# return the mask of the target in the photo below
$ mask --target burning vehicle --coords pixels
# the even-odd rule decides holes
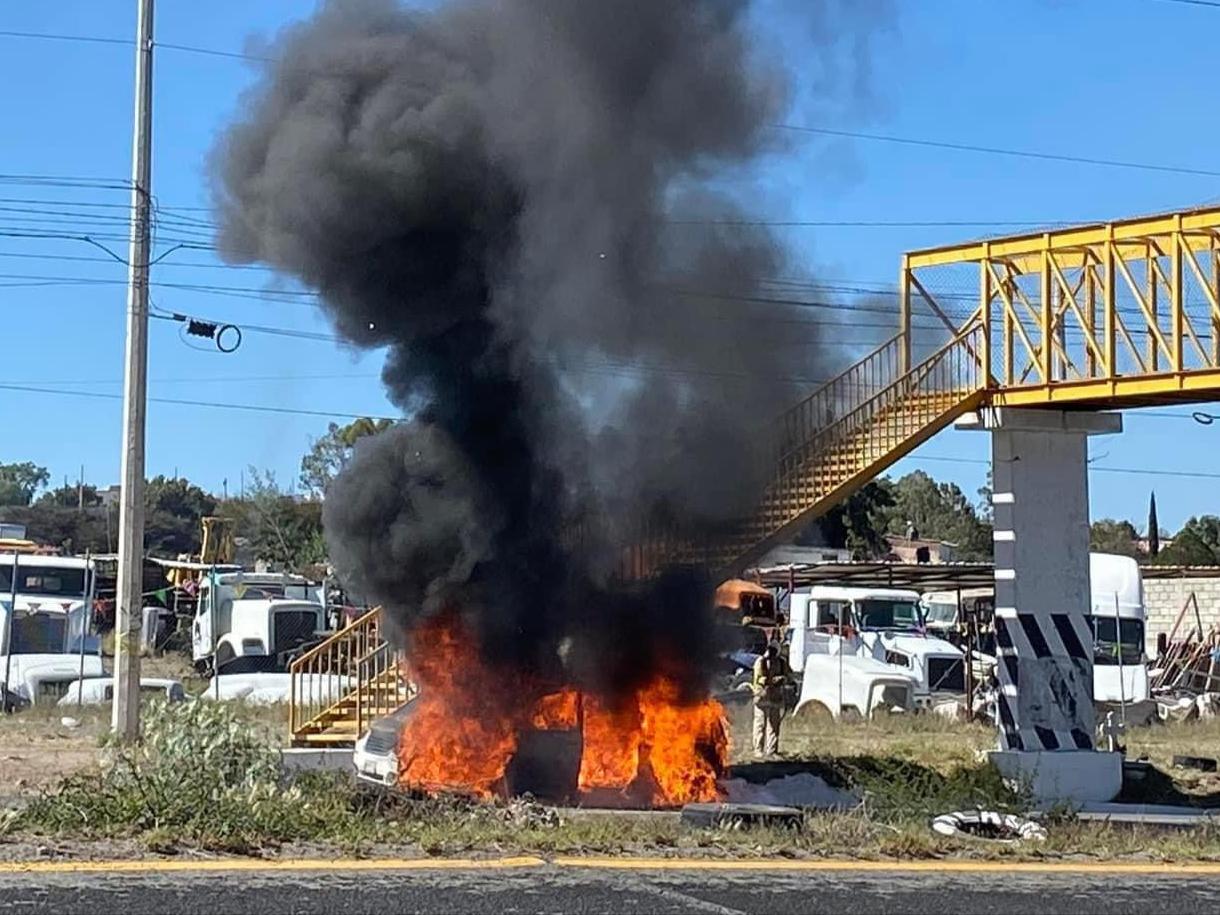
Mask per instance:
[[[674,685],[661,678],[617,706],[595,696],[569,688],[549,693],[518,678],[497,688],[495,675],[486,668],[456,619],[438,621],[421,636],[428,641],[428,662],[412,671],[421,686],[418,697],[375,723],[357,743],[353,756],[357,775],[368,782],[430,793],[456,793],[482,798],[528,793],[551,800],[607,806],[672,807],[718,797],[717,782],[727,767],[728,738],[723,709],[713,700],[684,704]],[[523,705],[502,689],[543,694],[522,714]],[[472,676],[488,689],[471,691],[463,681]],[[455,729],[450,718],[455,712],[463,716]]]
[[[774,129],[791,101],[787,74],[760,42],[750,0],[721,2],[457,0],[417,10],[390,0],[326,0],[311,19],[287,30],[269,47],[264,71],[211,157],[219,252],[230,263],[261,264],[310,290],[347,344],[386,353],[381,380],[404,421],[362,441],[324,496],[323,523],[329,557],[343,583],[376,605],[420,692],[407,710],[370,731],[360,753],[370,756],[396,732],[393,778],[412,790],[495,797],[531,759],[568,755],[577,793],[588,802],[671,806],[715,797],[727,750],[722,710],[709,689],[721,657],[709,578],[697,570],[651,566],[647,580],[625,580],[615,569],[642,530],[663,526],[687,544],[714,540],[755,510],[772,469],[773,414],[808,390],[808,383],[775,368],[804,310],[773,300],[772,283],[789,269],[785,247],[718,180],[722,173],[748,169],[778,145]],[[872,27],[849,3],[829,14],[854,30]],[[369,767],[384,782],[392,770]]]

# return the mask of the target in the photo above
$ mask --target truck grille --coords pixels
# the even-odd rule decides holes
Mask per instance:
[[[961,658],[939,657],[932,657],[927,659],[927,668],[929,688],[931,692],[946,691],[963,692],[965,688],[963,662]]]
[[[33,700],[35,704],[55,704],[60,699],[67,695],[71,680],[66,679],[62,680],[43,680],[36,685],[36,694]]]
[[[277,654],[296,648],[312,638],[317,627],[317,614],[312,610],[296,611],[285,610],[274,612],[273,644],[272,653]]]

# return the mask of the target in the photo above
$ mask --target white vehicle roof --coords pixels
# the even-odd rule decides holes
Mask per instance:
[[[36,566],[50,568],[66,568],[85,569],[87,560],[83,557],[48,556],[32,554],[22,554],[17,554],[19,566]],[[0,566],[12,567],[14,554],[10,552],[4,553],[0,552]],[[88,565],[94,565],[90,561]]]
[[[1144,618],[1142,583],[1138,564],[1134,559],[1121,555],[1090,553],[1090,583],[1092,615],[1105,617]]]
[[[919,601],[919,594],[911,590],[855,587],[841,587],[820,585],[796,589],[795,594],[807,595],[814,600],[831,600],[850,601],[870,599]]]
[[[994,587],[978,587],[963,589],[959,591],[941,591],[927,592],[922,595],[923,600],[930,603],[957,604],[959,593],[962,600],[973,598],[990,596],[994,594]]]
[[[303,576],[291,573],[263,573],[244,571],[219,572],[215,577],[216,582],[221,585],[242,584],[252,585],[265,584],[306,585],[310,584],[309,580]],[[205,586],[210,584],[211,580],[209,576],[204,576],[201,580],[201,584]]]

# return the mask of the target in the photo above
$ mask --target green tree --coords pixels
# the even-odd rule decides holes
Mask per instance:
[[[994,494],[993,483],[993,471],[988,468],[985,484],[976,491],[979,497],[978,514],[981,520],[988,524],[993,524],[993,498]]]
[[[300,480],[303,489],[314,498],[322,497],[330,483],[342,470],[350,458],[356,442],[362,438],[380,433],[393,424],[391,420],[362,417],[345,426],[333,423],[329,424],[327,433],[314,441],[309,452],[302,458]]]
[[[958,558],[967,561],[989,560],[993,554],[992,524],[981,518],[975,506],[962,490],[955,483],[939,483],[924,471],[916,471],[903,477],[893,484],[894,505],[887,511],[889,533],[904,534],[908,525],[913,525],[921,538],[945,541],[956,545]]]
[[[888,512],[894,505],[893,483],[884,477],[867,484],[843,502],[834,507],[796,538],[797,545],[812,545],[822,542],[832,547],[848,549],[854,559],[870,559],[884,556],[888,549],[885,534]]]
[[[1220,562],[1220,517],[1213,515],[1203,515],[1189,518],[1170,545],[1162,547],[1154,562],[1163,565],[1213,565]]]
[[[1203,515],[1196,517],[1191,517],[1184,525],[1179,535],[1188,533],[1197,537],[1210,548],[1214,550],[1220,549],[1220,517],[1213,515]]]
[[[246,538],[256,558],[282,568],[297,570],[325,562],[326,555],[321,522],[321,504],[313,500],[299,500],[283,492],[272,473],[250,468],[245,500],[227,505],[226,512],[234,517],[237,536]]]
[[[1174,539],[1171,544],[1162,548],[1153,562],[1159,565],[1208,566],[1217,564],[1217,551],[1205,541],[1194,530],[1184,529]]]
[[[47,469],[29,462],[0,464],[0,506],[29,506],[36,492],[47,484],[50,478]]]
[[[1133,524],[1126,520],[1100,519],[1090,525],[1090,549],[1095,552],[1108,553],[1137,558],[1141,555],[1138,544],[1139,535]]]
[[[101,505],[102,500],[95,485],[87,484],[79,487],[74,484],[68,484],[44,493],[39,497],[36,504],[41,505],[51,505],[69,508],[83,507],[88,508]]]
[[[145,493],[145,545],[149,552],[171,556],[197,553],[200,547],[202,517],[213,514],[217,506],[216,499],[204,490],[184,479],[158,476],[147,482]]]
[[[74,502],[70,508],[44,499],[40,499],[32,505],[7,509],[5,513],[6,520],[26,525],[28,537],[38,543],[54,546],[70,553],[82,553],[87,550],[97,553],[112,553],[117,543],[118,514],[113,507],[93,506],[80,511]]]

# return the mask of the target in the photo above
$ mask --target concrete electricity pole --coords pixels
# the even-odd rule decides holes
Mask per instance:
[[[112,730],[124,740],[134,740],[139,734],[139,640],[142,610],[145,466],[145,446],[150,242],[152,85],[154,0],[137,0],[138,4],[131,212],[131,231],[123,409],[123,448],[121,460],[121,501],[120,505],[115,654]]]

